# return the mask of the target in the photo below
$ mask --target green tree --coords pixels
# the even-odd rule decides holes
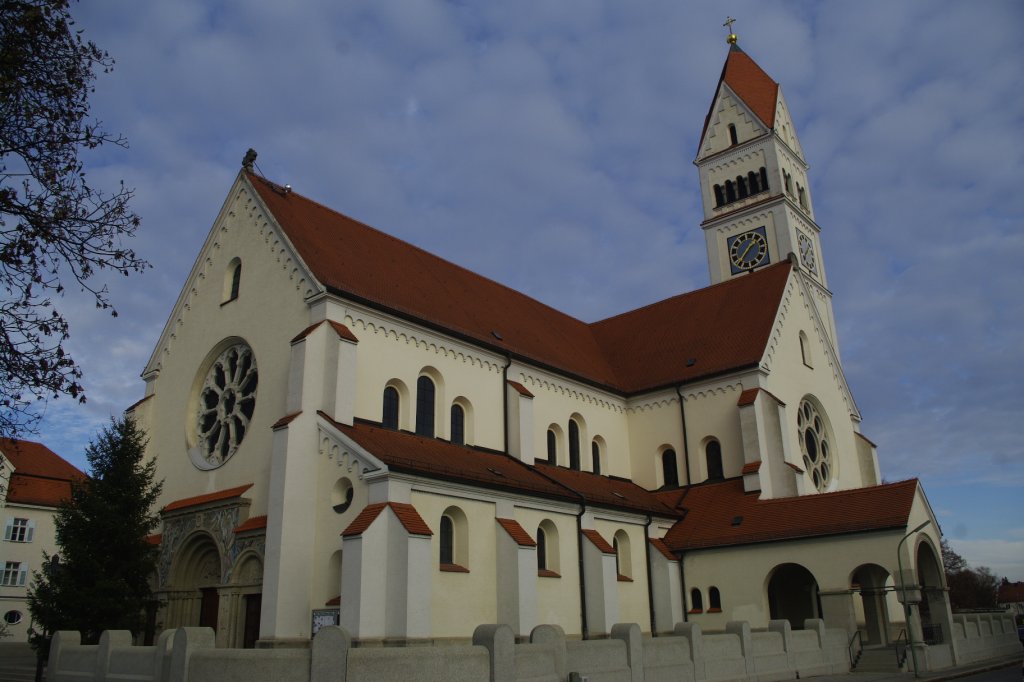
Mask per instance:
[[[84,401],[81,370],[64,347],[70,332],[67,320],[54,303],[68,285],[76,286],[100,307],[113,313],[106,288],[93,279],[100,269],[126,275],[149,266],[121,241],[134,234],[140,219],[127,206],[133,193],[123,185],[109,193],[88,184],[80,154],[108,143],[126,147],[124,137],[108,133],[88,113],[96,70],[110,71],[114,60],[75,30],[66,0],[0,0],[0,435],[14,437],[39,421],[38,404],[64,394]]]
[[[42,570],[34,572],[28,598],[35,629],[30,632],[30,641],[41,655],[46,655],[49,635],[58,630],[81,631],[84,643],[96,643],[103,630],[126,629],[138,633],[144,624],[144,609],[153,599],[149,581],[156,568],[156,549],[145,539],[160,521],[152,509],[163,484],[155,481],[155,461],[143,462],[146,437],[130,417],[113,420],[86,449],[91,476],[73,489],[71,497],[60,509],[55,521],[58,557],[46,557]]]

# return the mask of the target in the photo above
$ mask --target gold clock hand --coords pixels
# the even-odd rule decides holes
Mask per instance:
[[[742,261],[744,260],[746,255],[753,246],[755,241],[750,240],[747,246],[739,256],[739,260]]]

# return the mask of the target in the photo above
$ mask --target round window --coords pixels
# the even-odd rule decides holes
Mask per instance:
[[[15,610],[10,610],[4,614],[3,619],[6,624],[11,625],[15,625],[21,622],[22,618],[22,612]]]
[[[343,477],[336,482],[332,491],[332,507],[335,512],[341,514],[348,510],[353,500],[354,490],[351,482],[347,477]]]
[[[804,466],[816,489],[821,492],[827,489],[832,480],[834,464],[827,426],[824,418],[814,403],[804,398],[799,407],[797,419],[800,445],[802,453]]]
[[[201,469],[211,469],[221,466],[233,455],[243,440],[254,412],[258,379],[256,362],[251,348],[243,342],[230,346],[221,352],[210,365],[198,390],[194,427],[194,446],[190,450],[194,464]]]

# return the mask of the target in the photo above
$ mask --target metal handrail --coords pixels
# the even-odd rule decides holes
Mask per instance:
[[[848,644],[848,654],[849,654],[851,670],[855,668],[863,651],[862,632],[858,629],[851,638]],[[853,647],[854,641],[857,641],[858,645],[858,649],[856,659],[854,658]]]
[[[909,642],[907,638],[907,633],[906,629],[902,629],[894,642],[897,665],[898,670],[902,670],[906,660],[909,649]],[[901,640],[903,643],[902,655],[900,650]]]

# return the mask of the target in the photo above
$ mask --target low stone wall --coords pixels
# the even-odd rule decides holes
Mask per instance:
[[[953,614],[953,645],[958,665],[997,657],[1021,653],[1023,647],[1018,637],[1012,616],[1006,612],[988,613]]]
[[[752,631],[746,622],[730,622],[725,633],[703,633],[697,624],[678,624],[674,635],[655,638],[643,636],[637,624],[615,624],[608,639],[580,641],[567,639],[560,627],[549,625],[535,627],[529,642],[516,643],[512,629],[503,625],[482,625],[476,631],[470,645],[353,648],[349,635],[340,627],[323,628],[306,649],[216,649],[211,628],[183,628],[163,633],[154,647],[132,647],[127,631],[105,632],[98,646],[82,646],[78,633],[60,632],[54,637],[47,676],[50,682],[118,680],[124,682],[370,682],[412,679],[429,682],[563,682],[572,678],[598,682],[773,682],[818,674],[847,672],[848,666],[844,632],[826,630],[821,620],[808,620],[803,631],[791,631],[788,621],[772,621],[768,631]]]

